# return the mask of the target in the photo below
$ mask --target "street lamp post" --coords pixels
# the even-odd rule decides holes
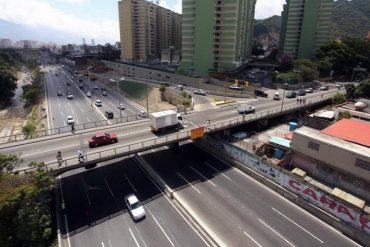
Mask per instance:
[[[288,85],[285,81],[284,85],[283,98],[282,99],[281,112],[283,111],[283,107],[285,96],[285,92],[287,88]]]
[[[117,84],[118,96],[118,104],[120,112],[120,119],[122,123],[122,110],[120,106],[121,103],[120,102],[121,97],[120,93],[120,89],[119,84],[120,82],[125,80],[125,77],[121,77],[120,80],[117,80]]]
[[[149,116],[149,100],[148,96],[149,98],[148,93],[148,79],[146,82],[146,90],[147,104],[147,116]],[[151,72],[149,72],[149,78],[151,78],[151,75],[155,75],[155,73]]]

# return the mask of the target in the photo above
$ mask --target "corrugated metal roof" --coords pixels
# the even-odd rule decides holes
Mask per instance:
[[[320,131],[321,133],[338,138],[344,140],[359,144],[370,148],[370,123],[364,121],[352,119],[343,119]]]
[[[284,139],[279,137],[273,136],[269,141],[269,142],[285,147],[289,149],[290,149],[290,147],[291,141],[289,140]]]

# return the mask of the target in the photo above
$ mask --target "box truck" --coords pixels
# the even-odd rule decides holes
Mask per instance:
[[[158,112],[150,113],[149,114],[149,120],[151,128],[153,132],[160,132],[167,129],[175,128],[181,125],[181,122],[176,112],[172,110],[167,110]]]

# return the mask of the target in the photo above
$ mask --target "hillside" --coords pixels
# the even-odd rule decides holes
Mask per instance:
[[[368,32],[370,29],[370,0],[354,0],[350,1],[346,0],[338,0],[334,2],[332,18],[332,25],[331,30],[332,34],[332,38],[336,38],[342,36],[347,36],[366,37]],[[262,37],[273,34],[280,33],[281,17],[279,16],[273,16],[263,20],[256,20],[254,28],[254,37],[258,39]]]

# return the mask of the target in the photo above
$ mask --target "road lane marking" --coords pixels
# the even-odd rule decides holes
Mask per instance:
[[[101,243],[102,247],[105,247],[103,240]]]
[[[133,185],[132,183],[126,174],[127,173],[123,173],[123,175],[127,180],[135,192],[137,196],[138,195],[138,191],[136,189]]]
[[[71,247],[71,244],[69,235],[69,231],[67,217],[64,213],[64,218],[66,226],[67,236],[67,238],[68,246]]]
[[[106,179],[104,177],[104,180],[107,186],[109,191],[111,192],[109,193],[113,196],[111,197],[114,197],[114,195]]]
[[[307,230],[301,226],[299,225],[295,222],[289,218],[279,211],[274,208],[271,209],[273,210],[279,214],[292,223],[298,227],[302,230],[307,233],[311,236],[317,240],[322,244],[325,242],[323,241]]]
[[[156,223],[159,227],[168,240],[172,246],[174,246],[173,242],[171,240],[162,227],[152,213],[148,210],[152,216]]]
[[[196,169],[191,166],[189,167],[197,173],[197,174],[210,183],[215,187],[217,186],[213,183],[213,182],[208,179],[202,174],[196,170]]]
[[[90,123],[92,121],[87,117],[88,122]]]
[[[229,180],[232,181],[232,179],[227,176],[219,171],[219,170],[213,167],[213,166],[206,162],[204,162],[204,163],[215,171],[219,174],[223,176]]]
[[[295,245],[293,245],[290,241],[285,238],[279,233],[263,221],[262,220],[258,218],[258,220],[273,232],[289,244],[290,246],[295,247]]]
[[[179,176],[185,181],[196,191],[200,194],[202,193],[197,189],[185,178],[178,172],[175,173]]]
[[[247,233],[244,231],[243,232],[244,234],[257,245],[257,246],[262,247],[258,242]]]
[[[137,247],[141,247],[140,246],[133,233],[130,227],[129,226],[129,231],[135,242],[137,246]]]

